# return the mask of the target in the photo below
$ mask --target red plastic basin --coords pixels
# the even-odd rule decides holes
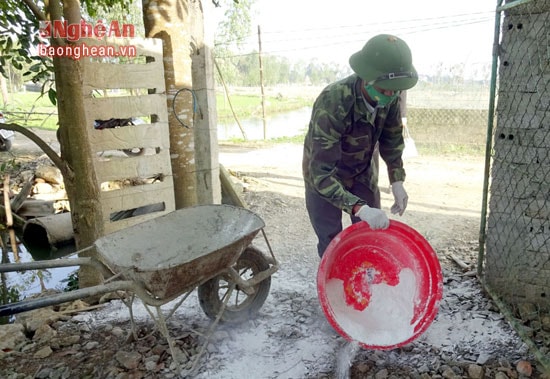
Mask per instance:
[[[425,332],[436,316],[443,293],[443,285],[441,269],[436,253],[424,237],[412,228],[400,222],[391,219],[389,228],[384,230],[372,230],[366,222],[360,222],[352,225],[345,229],[332,240],[324,254],[318,269],[317,278],[318,297],[325,316],[334,329],[342,336],[350,341],[357,341],[363,348],[382,350],[387,350],[403,346],[413,341]]]

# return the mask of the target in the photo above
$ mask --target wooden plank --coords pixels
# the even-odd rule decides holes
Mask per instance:
[[[168,149],[154,155],[147,155],[129,158],[114,157],[104,160],[98,160],[95,165],[97,178],[100,183],[109,181],[122,180],[130,178],[149,178],[161,174],[165,177],[171,177],[172,175]]]
[[[122,219],[114,221],[108,220],[104,220],[104,227],[107,234],[117,230],[123,229],[149,219],[153,219],[160,216],[164,215],[170,212],[174,211],[167,207],[163,210],[155,211],[149,213],[141,214],[137,216]]]
[[[157,182],[152,184],[128,187],[118,190],[105,192],[101,192],[100,198],[103,209],[104,217],[105,222],[109,222],[111,213],[140,207],[148,205],[152,203],[165,202],[167,210],[175,210],[175,202],[173,192],[173,185],[172,178],[168,177],[162,182]]]
[[[84,100],[85,111],[88,119],[92,124],[93,120],[100,119],[104,120],[112,118],[126,118],[144,116],[157,115],[159,122],[168,122],[168,118],[166,100],[165,94],[152,94],[150,95],[126,96],[117,97],[89,98]]]
[[[101,130],[95,129],[90,134],[90,142],[93,147],[94,151],[125,149],[137,147],[153,148],[158,147],[165,149],[169,149],[169,135],[168,124],[164,122],[160,123],[133,125],[116,128],[102,129]]]
[[[145,221],[150,220],[169,213],[166,209],[165,211],[151,213],[134,217],[121,220],[113,222],[107,221],[104,227],[105,234],[109,234],[119,230],[121,230],[131,226]]]
[[[34,182],[34,176],[32,176],[28,178],[28,179],[21,190],[20,191],[10,203],[10,206],[13,213],[17,213],[22,204],[25,202],[31,193],[33,188]]]
[[[101,202],[103,209],[104,229],[107,234],[115,231],[120,230],[144,221],[155,218],[175,210],[175,204],[172,179],[167,177],[166,181],[152,184],[125,188],[120,190],[102,193]],[[164,210],[154,210],[151,212],[117,220],[111,220],[111,215],[123,211],[129,211],[138,208],[150,206],[158,208],[159,203],[164,203]],[[136,212],[140,213],[139,208]]]
[[[84,65],[83,78],[86,85],[83,89],[83,92],[88,95],[92,93],[94,89],[155,89],[156,94],[165,92],[165,86],[164,79],[162,75],[163,71],[159,70],[159,64],[155,62],[151,63],[143,64],[126,65],[122,64],[111,64],[94,62],[90,62]]]
[[[89,96],[96,89],[154,89],[156,93],[165,93],[165,88],[164,79],[162,75],[163,71],[159,70],[158,64],[141,64],[129,65],[117,64],[95,63],[87,63],[83,71],[84,82],[86,85],[83,89],[84,93]]]
[[[136,57],[141,57],[141,61],[147,59],[148,63],[138,63],[131,57],[121,55],[122,60],[114,56],[111,60],[94,61],[82,60],[83,74],[83,91],[86,95],[90,95],[94,89],[141,88],[156,89],[156,93],[165,93],[162,40],[149,38],[108,38],[100,40],[93,39],[82,39],[83,43],[90,47],[107,46],[115,48],[117,53],[134,53],[131,49],[135,49]],[[121,46],[127,51],[121,51]]]
[[[247,209],[247,205],[245,201],[236,190],[231,179],[231,175],[227,169],[222,165],[220,163],[219,167],[220,185],[221,183],[222,198],[227,201],[224,203],[228,204],[242,207]]]
[[[54,201],[33,200],[32,199],[28,200],[25,200],[18,209],[17,214],[22,217],[41,217],[51,215],[55,213]]]

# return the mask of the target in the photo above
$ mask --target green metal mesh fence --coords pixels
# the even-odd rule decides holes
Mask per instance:
[[[486,220],[485,253],[479,263],[483,265],[482,276],[485,286],[497,301],[545,367],[550,371],[550,139],[550,0],[509,2],[501,6],[498,52],[498,85],[495,90],[496,101],[490,178],[488,212]]]
[[[409,107],[407,114],[407,120],[408,126],[418,148],[425,153],[440,154],[461,152],[471,154],[480,154],[484,151],[485,145],[488,112],[487,108],[483,109],[454,109],[448,108],[444,109],[413,107]]]

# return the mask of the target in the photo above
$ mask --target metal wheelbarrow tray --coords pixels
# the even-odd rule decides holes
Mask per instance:
[[[248,210],[224,205],[216,206],[200,206],[183,209],[102,237],[95,242],[95,247],[104,264],[116,273],[121,273],[123,278],[134,281],[146,289],[157,299],[169,299],[188,291],[209,279],[218,275],[234,264],[242,252],[265,224],[260,217]]]
[[[202,205],[178,210],[99,238],[93,246],[75,253],[95,248],[99,260],[89,257],[36,262],[4,264],[0,265],[0,272],[82,265],[92,265],[104,272],[113,274],[118,279],[109,283],[51,296],[42,299],[26,300],[17,303],[0,306],[0,315],[7,315],[118,290],[133,291],[147,305],[158,306],[164,304],[206,282],[223,279],[232,282],[247,294],[251,294],[261,281],[266,281],[279,267],[273,255],[271,260],[259,257],[267,262],[259,266],[266,269],[260,272],[256,269],[253,277],[244,281],[233,267],[243,251],[255,253],[257,249],[248,247],[257,234],[266,225],[260,217],[247,209],[228,205]]]

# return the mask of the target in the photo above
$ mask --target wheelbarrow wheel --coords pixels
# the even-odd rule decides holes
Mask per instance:
[[[271,282],[270,276],[253,287],[254,293],[249,295],[237,286],[233,290],[222,315],[221,314],[220,322],[230,322],[235,323],[244,321],[248,319],[260,309],[264,303],[269,293]],[[198,296],[201,307],[207,316],[212,319],[216,319],[223,306],[225,298],[231,284],[224,275],[220,275],[211,279],[198,287]],[[235,264],[234,268],[244,280],[248,280],[258,273],[269,269],[269,264],[262,252],[255,247],[249,246],[243,252]]]

